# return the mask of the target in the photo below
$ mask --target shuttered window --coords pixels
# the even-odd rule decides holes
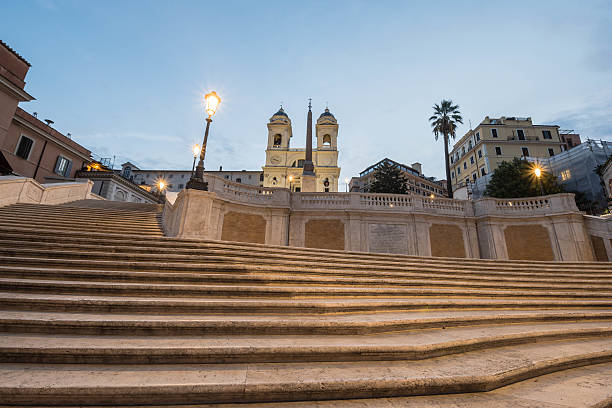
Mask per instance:
[[[15,154],[19,157],[26,160],[28,159],[33,145],[33,140],[27,137],[22,135],[19,141],[19,143]]]
[[[56,163],[55,170],[54,168],[54,173],[64,177],[68,177],[70,174],[72,166],[72,161],[62,156],[58,156]]]

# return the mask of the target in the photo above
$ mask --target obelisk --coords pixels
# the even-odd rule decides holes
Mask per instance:
[[[312,160],[312,122],[311,99],[309,101],[307,119],[306,146],[306,151],[301,183],[301,192],[316,192],[316,176],[314,170],[314,166]]]

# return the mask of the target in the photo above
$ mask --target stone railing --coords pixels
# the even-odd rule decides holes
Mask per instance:
[[[578,210],[575,203],[573,194],[569,193],[560,194],[536,197],[510,199],[484,198],[474,201],[475,216],[488,215],[537,215],[570,212],[577,212]]]
[[[216,193],[219,197],[236,203],[252,205],[262,205],[288,208],[292,210],[330,210],[379,211],[403,213],[408,212],[421,212],[444,215],[470,216],[495,215],[538,215],[551,213],[578,212],[572,194],[559,194],[547,196],[513,199],[485,198],[473,201],[442,198],[437,197],[433,198],[410,194],[348,193],[315,193],[291,192],[287,189],[259,187],[233,182],[216,176],[206,175],[210,191]]]
[[[0,206],[4,206],[17,203],[54,204],[59,204],[78,200],[91,198],[91,191],[93,184],[91,181],[42,184],[30,178],[11,176],[0,177]]]
[[[281,206],[289,206],[290,198],[289,199],[290,192],[286,189],[259,187],[230,181],[220,177],[208,175],[204,177],[208,184],[208,190],[215,193],[220,197],[232,201],[247,204],[259,204]]]

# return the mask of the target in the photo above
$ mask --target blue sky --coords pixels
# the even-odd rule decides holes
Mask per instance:
[[[20,105],[26,110],[54,120],[56,128],[101,156],[117,155],[116,165],[128,159],[144,168],[191,168],[191,144],[201,142],[204,124],[201,97],[204,92],[215,89],[223,100],[211,128],[206,169],[260,169],[264,162],[268,120],[282,102],[293,123],[292,147],[304,147],[307,99],[312,97],[315,119],[328,104],[340,124],[339,139],[341,179],[355,174],[384,157],[408,164],[419,160],[426,174],[444,178],[443,143],[434,141],[427,119],[433,103],[448,97],[460,105],[466,124],[459,128],[458,137],[487,116],[531,116],[536,124],[555,124],[578,131],[584,137],[612,139],[612,1],[377,1],[147,1],[20,0],[3,2],[0,37],[32,63],[25,88],[38,100]]]

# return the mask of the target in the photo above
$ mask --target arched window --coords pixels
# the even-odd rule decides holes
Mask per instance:
[[[323,146],[326,147],[330,147],[331,145],[331,136],[328,134],[327,134],[323,136]]]
[[[281,145],[282,141],[282,136],[280,134],[276,134],[274,137],[274,142],[273,142],[275,147],[279,147]]]

